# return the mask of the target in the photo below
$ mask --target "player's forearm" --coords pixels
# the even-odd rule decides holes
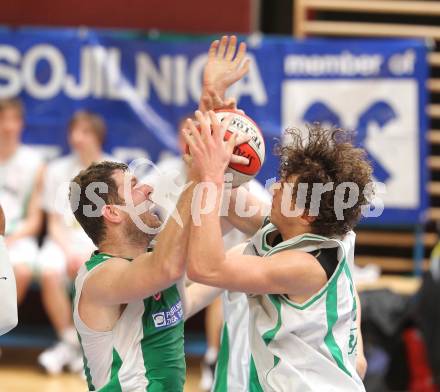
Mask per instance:
[[[186,292],[185,296],[186,300],[185,313],[185,319],[187,319],[198,313],[201,310],[212,303],[223,291],[223,289],[212,287],[197,283],[192,283],[189,287],[185,288]]]
[[[268,210],[265,204],[251,194],[248,190],[243,187],[232,189],[228,207],[228,214],[226,218],[232,225],[249,236],[252,236],[261,226],[265,215],[265,210]],[[240,214],[240,210],[247,211],[252,208],[256,213],[251,216],[242,216],[245,214]]]
[[[165,274],[170,274],[172,280],[177,280],[184,274],[187,252],[187,248],[190,224],[191,204],[194,186],[192,183],[181,195],[176,206],[177,216],[182,220],[179,222],[172,216],[170,216],[164,228],[158,236],[156,246],[154,250],[153,255],[155,262],[161,264]]]
[[[221,225],[219,215],[222,197],[223,184],[217,184],[215,187],[215,198],[208,197],[208,189],[203,189],[202,205],[205,210],[210,211],[209,213],[197,213],[198,220],[193,218],[189,243],[188,256],[188,277],[193,280],[202,283],[210,285],[218,285],[217,278],[222,275],[222,267],[225,260],[225,252],[222,238]],[[214,206],[206,206],[206,202],[213,202]]]
[[[4,244],[3,238],[0,234],[0,296],[2,299],[2,311],[0,315],[0,335],[5,334],[16,326],[18,321],[16,287],[15,279],[12,267],[9,262],[5,245]]]

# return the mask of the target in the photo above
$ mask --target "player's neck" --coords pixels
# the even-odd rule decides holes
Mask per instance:
[[[144,243],[140,242],[136,243],[132,243],[126,239],[122,239],[122,242],[117,239],[108,238],[108,239],[102,242],[99,247],[99,252],[109,254],[113,256],[124,258],[131,258],[133,259],[140,255],[140,254],[145,253],[148,245],[148,240]]]
[[[119,246],[115,244],[109,244],[107,245],[100,246],[99,251],[101,253],[105,253],[113,256],[127,259],[128,258],[133,259],[141,254],[146,252],[146,247],[143,246],[139,247],[123,246]]]
[[[290,225],[286,227],[278,227],[278,229],[284,241],[288,240],[297,236],[312,232],[310,226],[306,225]]]
[[[1,142],[0,145],[0,162],[2,162],[6,161],[12,157],[20,146],[20,142],[14,141],[16,140],[12,140],[10,141],[6,140]]]

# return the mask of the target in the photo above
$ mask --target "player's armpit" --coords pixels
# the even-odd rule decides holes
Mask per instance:
[[[96,269],[85,282],[83,290],[83,294],[95,302],[104,305],[112,305],[123,304],[143,299],[152,295],[169,287],[181,278],[181,275],[177,276],[172,270],[166,270],[164,263],[156,263],[154,259],[153,253],[145,253],[135,258],[132,262],[121,258],[114,258],[107,261]]]
[[[204,263],[193,263],[198,266],[198,270],[193,269],[187,273],[190,279],[204,284],[223,288],[228,290],[256,294],[287,294],[291,296],[300,298],[310,296],[317,292],[327,281],[326,273],[314,256],[304,252],[291,250],[287,250],[266,258],[262,258],[258,256],[236,255],[228,255],[225,259],[210,263],[209,269],[201,267]]]

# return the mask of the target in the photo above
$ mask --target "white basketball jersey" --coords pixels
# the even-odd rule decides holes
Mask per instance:
[[[254,254],[267,257],[284,250],[293,249],[309,252],[326,248],[338,248],[338,263],[335,271],[323,288],[303,304],[293,302],[285,295],[262,295],[248,296],[250,319],[249,330],[251,353],[258,377],[250,380],[251,384],[260,385],[258,390],[276,392],[306,391],[327,392],[341,392],[366,391],[356,371],[356,357],[357,337],[355,289],[351,275],[351,263],[347,261],[348,254],[352,254],[350,244],[354,244],[354,233],[347,236],[345,242],[311,234],[304,234],[282,242],[273,247],[269,246],[266,239],[269,233],[277,229],[270,223],[265,226],[252,238],[251,242]]]
[[[6,236],[16,231],[26,216],[28,205],[35,183],[37,174],[43,163],[43,159],[35,150],[28,146],[21,145],[9,160],[0,163],[0,200],[5,214],[6,222]]]

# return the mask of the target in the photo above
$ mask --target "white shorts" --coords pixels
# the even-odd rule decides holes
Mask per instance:
[[[38,250],[38,245],[37,240],[33,237],[24,237],[14,242],[9,246],[7,247],[10,261],[13,266],[19,264],[26,264],[32,268],[35,264],[37,256]]]
[[[43,244],[37,258],[37,268],[41,271],[45,270],[50,269],[57,271],[63,274],[67,274],[67,260],[66,256],[64,252],[58,244],[47,236],[44,240]],[[90,244],[84,244],[84,246],[78,246],[74,248],[78,249],[82,249],[81,253],[84,255],[84,263],[89,259],[91,254],[95,249],[90,246]]]

